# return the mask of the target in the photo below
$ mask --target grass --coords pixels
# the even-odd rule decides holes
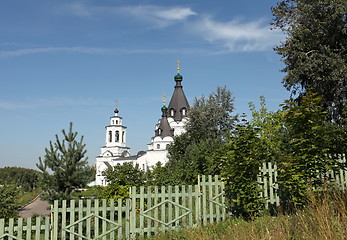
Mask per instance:
[[[309,194],[309,203],[306,208],[290,215],[280,215],[276,217],[266,216],[258,218],[253,221],[246,221],[238,219],[229,220],[221,223],[188,230],[182,230],[170,233],[161,233],[152,238],[154,240],[198,240],[228,240],[232,239],[241,240],[263,240],[267,239],[276,240],[288,239],[295,240],[321,240],[325,239],[332,240],[347,239],[347,198],[346,194],[336,192],[332,192],[328,194]]]

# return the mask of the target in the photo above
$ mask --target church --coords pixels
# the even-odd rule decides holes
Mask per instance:
[[[187,99],[183,90],[182,82],[183,78],[180,72],[180,66],[178,61],[177,73],[174,77],[175,84],[172,96],[168,106],[166,106],[166,102],[164,99],[164,105],[161,109],[161,117],[155,126],[155,133],[147,147],[147,151],[141,151],[136,155],[130,155],[130,149],[126,143],[126,134],[127,128],[123,123],[123,119],[120,115],[117,107],[114,111],[114,116],[111,115],[109,125],[105,126],[106,131],[105,136],[106,145],[101,148],[100,155],[96,157],[96,161],[95,165],[96,169],[96,185],[106,186],[108,184],[105,178],[102,174],[104,170],[111,168],[118,164],[122,164],[126,162],[131,162],[135,165],[136,163],[144,171],[159,162],[165,164],[168,160],[168,154],[167,147],[174,141],[174,137],[180,135],[185,131],[184,127],[187,122],[187,114],[190,108]]]

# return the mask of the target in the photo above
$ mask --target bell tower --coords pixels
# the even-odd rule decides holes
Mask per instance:
[[[109,125],[105,127],[106,131],[105,136],[106,146],[102,147],[101,150],[101,155],[99,156],[106,157],[125,157],[130,155],[129,153],[129,149],[126,145],[126,131],[127,127],[123,125],[123,121],[122,117],[119,116],[119,111],[117,106],[114,112],[114,116],[110,117],[110,121]]]

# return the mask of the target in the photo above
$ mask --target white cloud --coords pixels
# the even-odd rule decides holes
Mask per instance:
[[[214,20],[209,17],[204,17],[190,25],[190,29],[195,33],[203,36],[205,40],[209,41],[210,43],[225,46],[230,52],[241,51],[260,51],[269,50],[283,38],[283,34],[278,31],[271,31],[269,25],[262,20],[243,23],[238,21],[220,22]]]
[[[142,20],[150,23],[159,28],[166,27],[176,22],[185,20],[191,16],[198,15],[189,8],[181,7],[173,7],[167,8],[158,6],[144,5],[138,6],[129,6],[120,8],[123,13],[127,13]]]
[[[224,51],[217,52],[212,50],[207,49],[191,48],[169,48],[147,49],[129,49],[125,48],[121,49],[111,48],[100,48],[78,47],[46,47],[44,48],[32,48],[20,49],[14,50],[0,51],[0,60],[4,59],[24,56],[27,55],[42,54],[65,53],[76,53],[89,54],[108,55],[131,54],[174,54],[199,55],[205,55],[222,54],[226,52]]]
[[[160,27],[160,28],[168,26],[176,22],[184,20],[191,16],[196,15],[196,13],[189,8],[183,7],[165,7],[150,5],[129,6],[115,7],[94,6],[80,3],[76,3],[63,6],[60,10],[60,12],[71,14],[76,16],[81,17],[93,18],[98,16],[111,15],[118,16],[121,14],[126,14],[138,18],[141,22],[145,22],[151,24],[155,27]]]
[[[0,51],[0,59],[4,59],[14,57],[18,57],[26,55],[38,54],[45,53],[45,54],[49,53],[68,52],[72,53],[74,52],[78,53],[91,54],[109,54],[122,53],[122,50],[120,49],[97,48],[83,47],[46,47],[44,48],[29,48],[13,50],[4,51]]]

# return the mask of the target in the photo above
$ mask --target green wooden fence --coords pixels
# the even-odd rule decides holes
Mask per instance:
[[[277,169],[277,165],[270,162],[266,162],[268,163],[264,163],[260,169],[260,173],[258,177],[258,182],[263,189],[263,191],[259,194],[265,199],[266,203],[266,208],[269,208],[271,206],[279,206],[280,202],[279,197],[277,193],[278,188],[278,184],[276,183],[278,174]],[[335,184],[337,188],[346,191],[347,189],[347,170],[343,169],[340,169],[336,171],[330,171],[326,174],[331,184]],[[345,153],[342,155],[336,155],[335,157],[340,164],[346,164],[347,157]]]
[[[133,236],[150,236],[159,231],[169,231],[181,227],[191,227],[203,224],[218,222],[226,219],[226,213],[224,191],[224,183],[218,180],[218,176],[213,177],[209,176],[207,177],[203,176],[198,180],[199,184],[194,186],[179,186],[145,187],[132,187],[130,194],[131,205],[130,222],[130,234]]]
[[[35,217],[31,218],[22,219],[24,218],[12,219],[14,218],[6,219],[0,219],[0,239],[17,239],[24,240],[38,239],[36,240],[43,239],[50,239],[50,217]]]
[[[111,201],[97,199],[62,201],[55,201],[52,207],[50,217],[22,218],[5,220],[0,218],[0,239],[40,239],[65,240],[76,239],[80,240],[85,239],[100,239],[104,240],[121,239],[134,239],[140,236],[151,236],[160,231],[168,231],[182,227],[192,227],[225,220],[226,214],[224,191],[224,183],[218,180],[218,176],[202,176],[199,180],[197,185],[193,186],[175,186],[159,187],[155,186],[147,187],[132,187],[130,190],[130,197],[126,199],[110,200]]]
[[[131,187],[130,192],[130,197],[126,199],[112,200],[108,201],[99,199],[89,200],[56,201],[52,207],[52,213],[50,217],[41,217],[10,219],[0,219],[0,239],[50,239],[55,240],[64,239],[134,239],[139,236],[153,236],[156,232],[174,230],[180,227],[192,227],[225,220],[226,216],[226,207],[224,193],[224,183],[218,180],[218,176],[202,176],[199,180],[197,185],[181,186],[171,186]],[[279,204],[279,198],[276,193],[278,186],[276,182],[277,174],[277,165],[270,163],[264,163],[260,170],[258,181],[263,188],[261,196],[265,198],[267,207]],[[341,190],[347,190],[347,170],[340,170],[328,173],[331,179]],[[346,156],[340,156],[340,162],[346,163]]]

